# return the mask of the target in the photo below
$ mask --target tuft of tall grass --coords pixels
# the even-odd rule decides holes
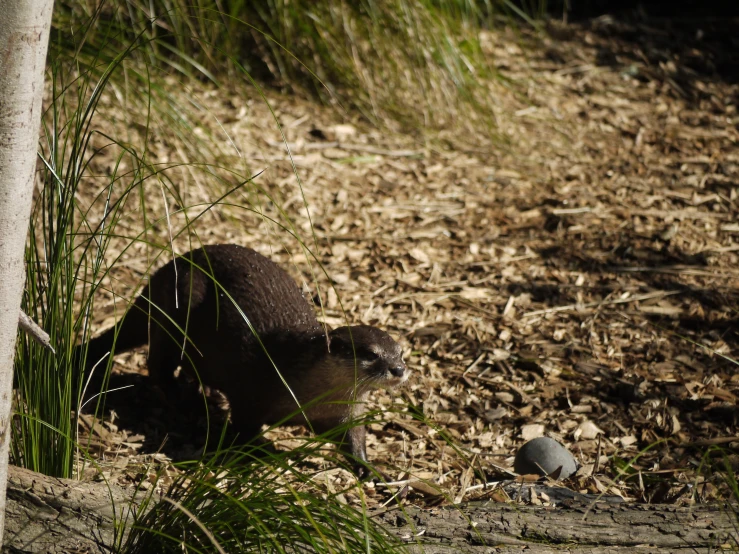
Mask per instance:
[[[77,195],[80,184],[88,176],[91,160],[103,150],[121,145],[94,128],[93,119],[98,103],[111,75],[126,56],[125,50],[106,65],[98,79],[91,79],[89,74],[79,74],[71,66],[51,60],[48,72],[51,83],[51,101],[42,121],[43,126],[38,178],[39,186],[35,195],[26,253],[26,286],[22,302],[23,310],[41,323],[50,336],[55,352],[41,348],[22,333],[18,339],[15,363],[15,413],[11,447],[11,462],[48,475],[67,477],[72,476],[77,423],[73,415],[78,413],[84,384],[80,378],[79,360],[75,359],[75,342],[88,337],[89,331],[85,324],[92,309],[96,291],[107,271],[103,256],[128,196],[144,176],[141,163],[126,175],[125,184],[121,184],[120,162],[131,153],[130,149],[119,148],[116,162],[97,199],[97,216],[79,206]]]
[[[360,2],[296,0],[249,1],[245,0],[170,0],[166,2],[142,4],[126,0],[110,0],[91,10],[88,3],[58,0],[53,24],[56,48],[77,51],[82,58],[99,50],[98,42],[114,40],[124,44],[137,35],[144,39],[136,54],[142,63],[190,76],[198,75],[214,82],[236,74],[239,64],[257,79],[300,94],[312,94],[337,107],[356,110],[371,121],[413,134],[428,128],[452,127],[467,124],[480,128],[491,124],[490,99],[482,78],[494,75],[481,51],[478,36],[481,26],[490,23],[494,5],[489,2],[421,0],[364,0]],[[85,30],[85,41],[79,40],[80,28]],[[87,25],[92,16],[96,24]]]
[[[182,473],[161,497],[152,494],[142,507],[121,550],[129,554],[156,552],[166,553],[187,551],[204,553],[245,552],[371,552],[394,554],[407,551],[396,539],[386,535],[370,518],[366,511],[350,507],[342,497],[348,492],[363,495],[361,486],[317,495],[313,492],[322,479],[319,471],[309,470],[303,462],[310,456],[323,457],[324,441],[318,438],[291,452],[277,452],[258,446],[247,446],[240,449],[220,449],[199,461],[181,465]]]

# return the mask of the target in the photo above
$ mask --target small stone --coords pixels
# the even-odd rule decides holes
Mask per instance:
[[[564,479],[575,473],[577,469],[577,464],[571,453],[557,441],[548,437],[540,437],[532,440],[523,445],[516,454],[514,462],[514,471],[520,475],[535,474],[543,476],[554,474],[561,466],[558,479]]]

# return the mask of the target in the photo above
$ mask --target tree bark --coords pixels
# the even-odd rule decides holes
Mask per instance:
[[[50,29],[53,0],[3,0],[0,21],[0,539],[3,532],[3,520],[8,464],[10,417],[12,393],[14,352],[24,279],[24,250],[30,215],[42,101],[44,71]]]
[[[527,551],[545,554],[561,553],[596,554],[638,552],[653,553],[713,551],[737,547],[737,517],[730,507],[714,505],[679,507],[671,505],[640,505],[597,501],[572,493],[570,498],[553,508],[484,502],[426,510],[410,507],[404,510],[390,509],[375,518],[389,532],[410,545],[410,551],[428,554],[469,553],[473,554],[508,553]],[[143,492],[133,499],[133,491],[99,482],[87,483],[45,476],[11,466],[8,488],[7,530],[3,551],[15,553],[112,552],[116,534],[114,522],[119,521],[119,537],[125,537],[127,525],[131,524],[133,511],[140,509]]]

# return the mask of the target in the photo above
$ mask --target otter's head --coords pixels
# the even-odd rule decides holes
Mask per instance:
[[[329,345],[331,357],[338,358],[342,365],[347,371],[356,372],[357,381],[361,386],[391,388],[403,382],[408,378],[408,371],[405,363],[402,358],[402,348],[387,333],[375,327],[363,325],[337,328],[329,333]]]

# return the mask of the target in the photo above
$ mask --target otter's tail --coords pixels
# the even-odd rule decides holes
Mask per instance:
[[[107,376],[108,357],[114,353],[124,352],[147,343],[148,339],[149,317],[150,304],[149,299],[149,289],[148,284],[129,308],[120,321],[103,333],[84,344],[78,345],[75,349],[75,358],[78,367],[84,368],[82,387],[87,388],[85,396],[89,397],[101,391]]]

